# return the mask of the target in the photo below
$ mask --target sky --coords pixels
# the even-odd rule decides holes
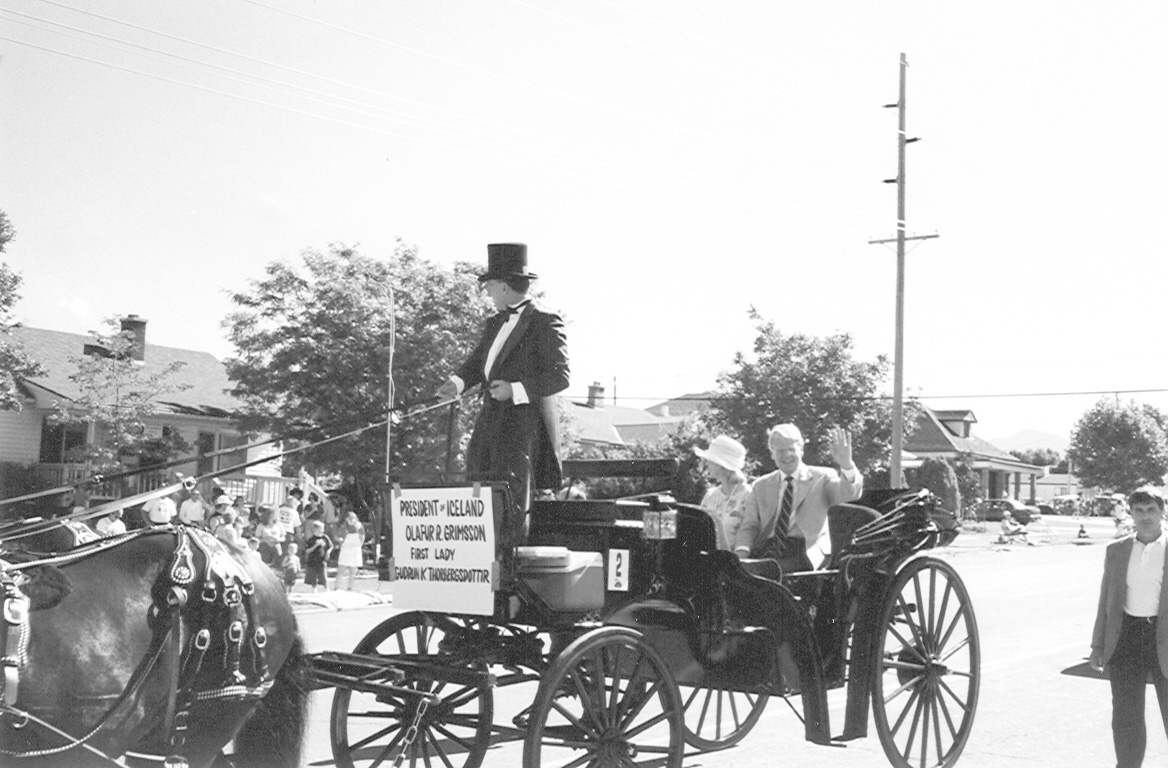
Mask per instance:
[[[486,243],[524,241],[546,305],[562,312],[568,324],[574,398],[598,381],[623,405],[638,407],[709,388],[754,341],[751,307],[786,333],[849,333],[861,360],[894,355],[896,247],[869,243],[896,233],[897,109],[900,54],[907,56],[907,168],[905,176],[907,232],[940,237],[910,242],[906,261],[904,391],[932,407],[973,409],[976,434],[992,439],[1031,430],[1065,436],[1100,396],[1134,399],[1168,410],[1164,323],[1167,276],[1163,224],[1168,204],[1168,4],[1148,2],[843,2],[632,0],[317,0],[212,0],[196,3],[0,0],[0,204],[18,232],[3,258],[25,280],[15,316],[29,326],[84,333],[116,314],[146,317],[150,342],[232,355],[220,322],[231,310],[228,292],[246,288],[272,261],[298,262],[301,252],[343,242],[370,257],[389,258],[399,240],[436,263],[486,262]]]

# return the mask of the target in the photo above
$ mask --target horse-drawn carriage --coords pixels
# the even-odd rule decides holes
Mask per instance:
[[[21,522],[3,531],[3,684],[0,688],[0,766],[147,764],[134,755],[151,746],[175,765],[209,765],[233,737],[238,766],[293,765],[298,758],[307,686],[334,687],[330,727],[334,758],[341,768],[404,764],[476,768],[495,738],[522,739],[524,766],[682,765],[683,749],[718,750],[737,744],[756,725],[770,699],[781,696],[801,716],[806,740],[824,744],[867,736],[870,713],[889,761],[898,766],[954,765],[969,737],[979,692],[978,630],[967,591],[949,563],[923,553],[957,535],[950,518],[926,492],[884,491],[829,511],[832,556],[815,571],[782,574],[772,560],[749,561],[716,549],[713,522],[705,512],[658,492],[619,500],[537,500],[527,516],[516,512],[504,483],[402,481],[385,488],[393,539],[392,575],[397,613],[369,631],[353,651],[302,655],[291,612],[278,580],[252,553],[230,551],[197,530],[167,526],[74,547],[57,521]],[[568,475],[672,475],[675,461],[566,463]],[[524,684],[534,687],[533,697],[504,723],[495,718],[495,690]],[[847,687],[843,730],[831,728],[826,692]]]
[[[311,657],[317,686],[334,686],[330,734],[336,764],[344,768],[402,764],[477,767],[494,738],[522,738],[525,768],[544,766],[681,765],[684,747],[711,751],[736,745],[755,726],[771,697],[783,697],[801,715],[806,740],[824,744],[867,736],[870,710],[888,760],[898,766],[949,766],[956,762],[970,734],[978,697],[980,656],[977,626],[967,590],[948,562],[922,553],[955,537],[953,522],[927,492],[883,491],[832,509],[828,518],[834,553],[818,570],[783,574],[771,560],[749,561],[716,549],[713,521],[701,510],[656,493],[623,500],[538,500],[526,518],[513,510],[503,483],[419,484],[400,481],[386,492],[394,534],[392,571],[396,607],[411,608],[375,626],[351,653],[327,652]],[[495,719],[495,690],[525,683],[536,686],[533,700],[504,723]],[[845,686],[847,699],[842,731],[833,736],[827,704],[827,690]],[[675,463],[627,462],[618,472],[633,475],[670,473]],[[567,475],[585,473],[584,463],[568,464]]]

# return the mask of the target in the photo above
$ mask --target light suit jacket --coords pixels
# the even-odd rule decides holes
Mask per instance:
[[[831,506],[855,500],[863,493],[863,477],[858,469],[853,470],[855,479],[847,481],[839,470],[800,464],[794,473],[795,478],[792,520],[806,541],[808,557],[813,565],[818,566],[832,550],[827,523],[827,511]],[[755,480],[747,500],[743,520],[735,536],[734,547],[753,548],[756,543],[774,535],[783,488],[780,471],[776,471]]]
[[[1090,647],[1094,650],[1102,649],[1103,664],[1107,663],[1116,649],[1123,620],[1126,594],[1126,579],[1127,567],[1135,539],[1134,535],[1112,542],[1106,549],[1103,576],[1096,618]],[[1157,653],[1162,673],[1168,676],[1168,557],[1166,557],[1160,599],[1156,632]],[[1160,535],[1168,535],[1167,531]]]

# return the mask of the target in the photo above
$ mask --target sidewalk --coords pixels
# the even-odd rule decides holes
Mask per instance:
[[[370,569],[363,569],[358,571],[353,590],[335,590],[336,582],[335,573],[330,569],[329,583],[331,590],[312,593],[312,588],[302,583],[297,583],[288,597],[295,612],[319,611],[337,611],[381,605],[392,605],[393,601],[389,582],[379,581],[377,571]]]

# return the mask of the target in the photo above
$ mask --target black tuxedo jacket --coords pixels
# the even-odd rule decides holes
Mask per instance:
[[[559,450],[558,413],[554,396],[569,386],[569,370],[567,348],[562,319],[530,303],[522,309],[516,325],[488,371],[483,369],[489,351],[506,318],[502,315],[495,315],[487,321],[481,338],[469,357],[456,372],[467,389],[476,385],[483,385],[484,392],[491,381],[499,380],[523,384],[532,408],[540,415],[537,419],[508,421],[509,430],[499,434],[500,439],[530,446],[532,439],[537,447],[536,455],[531,456],[535,488],[558,488],[561,481]],[[488,394],[484,407],[484,415],[492,408],[523,408],[512,403],[497,404],[491,401]],[[492,471],[497,467],[467,466],[470,471]],[[539,435],[528,434],[531,428],[543,430]]]

